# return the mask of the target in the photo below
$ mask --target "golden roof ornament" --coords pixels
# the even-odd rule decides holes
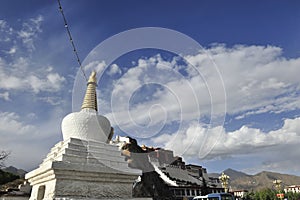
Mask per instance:
[[[97,104],[97,97],[96,92],[97,82],[96,73],[97,72],[93,71],[90,76],[88,80],[86,93],[81,107],[81,110],[88,108],[88,109],[92,109],[96,111],[98,111]]]

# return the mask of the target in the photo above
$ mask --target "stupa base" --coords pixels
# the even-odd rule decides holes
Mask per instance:
[[[82,140],[72,138],[66,141],[60,142],[55,145],[39,167],[31,172],[27,173],[25,177],[32,186],[32,190],[30,200],[48,200],[59,199],[63,200],[88,199],[132,199],[132,190],[133,184],[139,175],[141,175],[141,171],[129,168],[123,156],[116,146],[104,143]]]

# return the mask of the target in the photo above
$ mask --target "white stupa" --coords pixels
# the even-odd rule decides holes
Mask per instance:
[[[75,112],[71,113],[64,118],[62,122],[62,127],[63,139],[66,140],[70,138],[78,138],[78,139],[94,141],[99,142],[108,142],[109,136],[111,132],[111,126],[109,120],[105,117],[101,115],[98,115],[97,110],[97,103],[96,88],[97,84],[96,79],[96,73],[92,72],[87,84],[87,89],[82,106],[80,112]]]
[[[66,116],[62,122],[62,128],[63,140],[55,145],[47,156],[39,166],[38,168],[26,174],[25,179],[27,179],[32,186],[32,190],[30,200],[46,200],[61,199],[65,200],[78,199],[132,199],[132,186],[135,180],[141,175],[141,171],[129,168],[128,165],[117,146],[108,143],[113,135],[113,130],[108,119],[103,116],[97,114],[96,81],[96,73],[93,72],[88,81],[87,89],[82,106],[81,111],[72,113]]]

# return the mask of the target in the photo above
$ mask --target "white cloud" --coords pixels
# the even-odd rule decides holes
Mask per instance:
[[[40,91],[55,92],[60,90],[64,81],[65,81],[65,78],[56,73],[48,73],[50,74],[45,74],[46,77],[42,78],[40,78],[34,75],[30,75],[25,82],[27,82],[31,88],[32,88],[35,93],[39,93]]]
[[[11,38],[10,38],[13,33],[13,31],[12,26],[11,28],[5,20],[0,20],[0,34],[1,32],[0,42],[10,42],[11,40]]]
[[[1,98],[7,101],[10,101],[9,94],[8,92],[3,92],[5,93],[0,93],[0,98]]]
[[[19,78],[14,76],[10,76],[5,73],[2,72],[0,75],[0,88],[5,89],[23,89],[24,87],[23,83],[22,85],[22,80]]]
[[[40,69],[40,73],[35,73],[30,71],[26,66],[30,64],[28,60],[24,60],[15,67],[14,63],[7,63],[0,59],[0,88],[2,89],[9,90],[13,89],[14,90],[20,90],[29,89],[35,93],[38,93],[42,91],[52,92],[56,92],[60,90],[65,80],[65,78],[54,72],[47,72],[47,70]]]
[[[300,144],[300,118],[293,119],[285,119],[283,127],[275,131],[265,132],[261,131],[261,130],[244,126],[238,130],[231,132],[226,132],[223,127],[215,127],[210,129],[196,123],[191,123],[185,132],[181,132],[172,134],[164,134],[152,139],[152,142],[160,145],[167,149],[173,150],[176,155],[184,155],[185,158],[191,157],[195,158],[197,157],[202,160],[221,159],[225,159],[229,157],[240,157],[252,155],[261,161],[260,166],[256,169],[267,169],[282,170],[289,165],[294,166],[296,165],[299,159],[300,151],[298,147]],[[300,170],[299,165],[296,170]],[[251,169],[247,169],[246,171],[251,171]]]
[[[16,135],[29,134],[34,134],[34,133],[36,129],[34,126],[25,124],[21,121],[20,116],[15,113],[7,112],[0,112],[0,133],[6,135],[10,135],[12,136],[18,134]]]
[[[194,99],[195,93],[191,84],[179,73],[174,70],[171,63],[164,61],[159,55],[147,60],[143,59],[139,59],[136,67],[131,68],[118,80],[114,82],[111,100],[111,105],[114,113],[107,114],[114,124],[118,124],[126,133],[133,134],[138,133],[138,136],[145,137],[157,133],[165,124],[175,120],[180,120],[185,117],[185,120],[192,119],[199,116],[199,111],[197,103],[197,99]]]
[[[97,71],[95,72],[99,75],[103,73],[106,67],[106,65],[105,61],[94,61],[96,62],[92,62],[88,64],[85,66],[84,67],[84,71],[93,71],[91,70]]]
[[[275,166],[280,161],[276,158],[275,153],[285,157],[292,163],[299,159],[300,152],[293,154],[300,138],[299,118],[286,120],[283,127],[276,131],[264,132],[259,129],[251,128],[244,126],[234,132],[226,132],[222,123],[208,125],[198,123],[202,116],[210,117],[213,109],[215,115],[222,115],[224,111],[224,102],[227,106],[226,114],[237,115],[237,119],[262,113],[278,113],[300,109],[300,80],[298,76],[300,62],[300,58],[289,59],[282,56],[282,49],[274,46],[250,46],[238,45],[229,48],[223,45],[216,44],[210,48],[206,49],[208,55],[200,52],[196,55],[184,57],[193,65],[186,66],[178,64],[176,58],[169,62],[163,60],[159,55],[148,59],[139,59],[135,66],[126,71],[120,79],[113,82],[111,100],[112,112],[106,114],[113,124],[121,128],[126,134],[140,138],[150,139],[153,144],[174,150],[179,155],[190,157],[196,156],[207,159],[223,159],[232,156],[243,157],[248,154],[257,156],[261,153],[261,160],[267,161],[263,165],[270,163]],[[161,133],[162,127],[172,123],[179,124],[178,132],[171,134],[165,134],[155,137],[157,134]],[[213,58],[224,82],[226,103],[222,94],[223,90],[220,83],[219,75],[213,69],[214,65],[208,57]],[[152,84],[161,86],[152,90],[145,87]],[[185,77],[177,71],[182,70],[186,72]]]
[[[28,54],[25,56],[29,56],[35,49],[35,42],[39,35],[42,31],[41,27],[43,19],[44,18],[40,15],[35,18],[31,18],[26,20],[19,21],[21,24],[21,29],[16,29],[11,26],[11,25],[4,20],[0,20],[0,32],[1,36],[0,40],[2,49],[0,49],[8,55],[13,56],[17,53],[17,49],[20,54],[27,54],[23,52],[28,50]]]
[[[4,164],[8,165],[12,165],[26,170],[30,170],[34,168],[39,164],[49,151],[50,148],[57,142],[62,139],[60,126],[63,114],[64,111],[60,108],[56,107],[51,110],[50,115],[45,121],[42,121],[40,116],[39,116],[34,113],[29,113],[26,115],[20,115],[14,112],[0,112],[0,144],[1,150],[11,151],[11,154]]]
[[[223,79],[225,86],[227,98],[227,111],[229,114],[233,114],[254,109],[269,108],[267,111],[277,111],[277,107],[283,106],[282,98],[291,97],[292,101],[284,105],[285,108],[289,109],[296,109],[300,107],[300,104],[293,98],[296,94],[292,93],[299,90],[300,87],[299,80],[296,76],[300,62],[300,58],[292,59],[287,59],[281,56],[282,50],[281,48],[270,46],[248,46],[238,45],[231,48],[227,48],[224,46],[217,45],[207,50],[214,60],[217,65]],[[202,73],[211,75],[208,77],[213,80],[217,78],[216,75],[211,73],[211,65],[206,57],[201,54],[194,56],[188,56],[187,60],[199,69]],[[278,106],[270,107],[267,106],[276,104]],[[293,103],[293,108],[288,107]]]
[[[179,65],[175,58],[170,62],[164,61],[159,55],[146,59],[139,59],[136,66],[129,69],[119,80],[115,81],[113,86],[112,101],[113,113],[108,114],[113,121],[120,126],[132,126],[132,130],[136,128],[135,122],[142,121],[150,121],[153,123],[159,123],[164,120],[168,123],[174,121],[183,121],[188,122],[192,120],[197,120],[204,115],[209,117],[224,116],[226,103],[226,114],[240,114],[236,119],[240,119],[248,115],[271,112],[278,113],[298,109],[300,108],[300,100],[299,96],[300,86],[300,81],[297,75],[299,70],[300,58],[289,59],[282,57],[282,49],[272,46],[247,46],[239,45],[229,48],[223,45],[216,44],[206,51],[208,55],[200,51],[197,55],[184,57],[193,65],[185,66]],[[162,87],[149,94],[144,91],[144,99],[139,100],[138,105],[131,105],[131,100],[135,98],[136,94],[141,88],[148,84],[157,84]],[[149,115],[150,108],[154,105],[160,105],[163,109],[155,110],[158,112],[152,112],[153,116]],[[216,72],[214,68],[214,64],[208,56],[212,57],[217,66],[221,76],[221,80]],[[178,72],[185,69],[188,74],[184,76]],[[222,79],[224,83],[224,88],[222,86]]]
[[[18,33],[18,35],[21,39],[23,43],[28,49],[30,51],[31,51],[35,50],[34,41],[37,38],[38,34],[38,33],[42,32],[41,26],[43,19],[44,18],[40,15],[35,18],[32,18],[22,24],[22,28]]]
[[[62,97],[49,96],[47,97],[40,97],[39,100],[43,101],[50,104],[51,105],[55,106],[58,105],[62,104],[64,101],[60,98]]]
[[[118,65],[114,64],[112,64],[109,69],[108,74],[111,76],[117,74],[121,74],[122,72]]]
[[[41,25],[42,27],[43,17],[40,15],[36,17],[23,20],[19,20],[18,22],[21,23],[21,28],[16,28],[12,27],[9,23],[4,20],[0,20],[0,34],[1,36],[0,41],[2,49],[1,50],[7,54],[13,56],[17,51],[18,49],[19,54],[28,54],[25,56],[30,56],[30,55],[35,49],[35,44],[42,30]]]
[[[52,84],[52,88],[55,90],[59,90],[60,88],[61,83],[65,81],[65,78],[60,76],[58,73],[51,73],[47,75],[47,82],[48,80],[49,84]]]
[[[0,57],[0,89],[5,90],[14,90],[23,91],[25,90],[36,93],[43,92],[56,92],[60,90],[65,81],[64,77],[53,71],[51,66],[37,66],[32,62],[31,57],[32,52],[35,50],[35,42],[42,31],[41,26],[44,18],[40,15],[37,17],[22,21],[22,26],[20,30],[14,29],[4,20],[0,20],[0,35],[8,39],[0,40],[3,44],[3,49],[7,48],[7,50],[2,50],[11,57],[6,56]],[[6,95],[1,97],[8,99],[7,93],[3,93]]]
[[[9,51],[6,51],[6,53],[12,55],[16,53],[17,49],[17,48],[18,47],[15,46],[11,47]]]

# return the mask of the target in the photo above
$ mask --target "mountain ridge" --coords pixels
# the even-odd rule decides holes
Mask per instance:
[[[240,190],[257,191],[266,188],[276,189],[273,183],[273,181],[277,179],[282,180],[282,188],[292,185],[300,185],[300,176],[293,175],[267,171],[263,171],[253,175],[250,175],[230,168],[225,170],[224,169],[224,173],[229,176],[230,176],[229,184],[232,190]],[[208,176],[218,177],[222,174],[220,173],[212,173]]]
[[[3,171],[8,172],[15,175],[20,176],[22,178],[24,178],[26,173],[28,172],[22,169],[19,169],[13,166],[10,166],[2,169]]]

